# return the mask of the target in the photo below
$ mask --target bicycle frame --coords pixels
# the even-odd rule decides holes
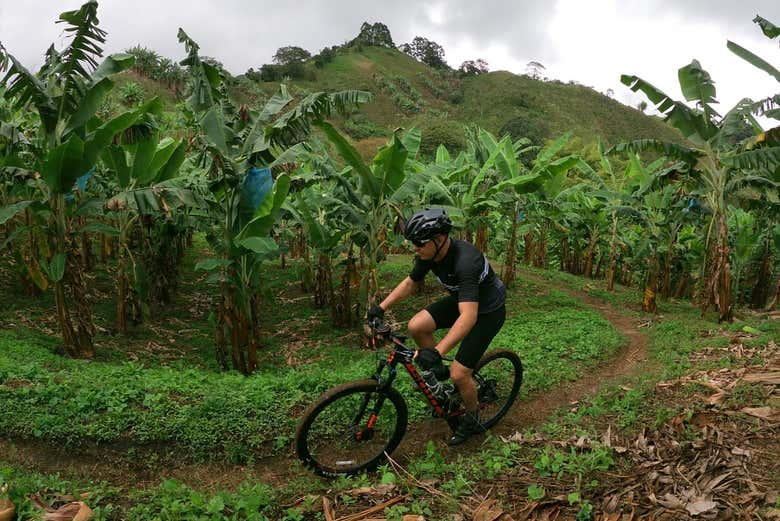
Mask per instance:
[[[380,388],[391,386],[397,375],[397,367],[400,363],[408,372],[433,409],[435,417],[451,420],[463,414],[463,410],[451,411],[447,410],[449,403],[441,403],[435,396],[414,365],[414,350],[405,345],[401,337],[392,333],[389,327],[383,326],[376,327],[372,326],[373,334],[371,340],[372,346],[375,350],[377,340],[383,341],[392,344],[392,349],[386,360],[380,361],[378,368],[372,377],[378,381]],[[376,421],[374,417],[382,406],[381,399],[377,404],[374,412],[369,420],[369,428],[373,428],[373,423]],[[385,368],[389,368],[389,376],[383,380],[382,375]]]

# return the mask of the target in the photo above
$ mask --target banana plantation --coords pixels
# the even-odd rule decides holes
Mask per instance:
[[[508,288],[521,284],[525,269],[561,272],[604,285],[607,293],[630,287],[643,312],[654,315],[663,302],[688,302],[715,328],[752,313],[776,311],[780,297],[780,70],[734,41],[727,44],[745,68],[756,67],[777,79],[778,91],[756,100],[745,98],[729,110],[716,109],[716,82],[696,59],[678,71],[681,96],[664,93],[641,76],[641,63],[619,79],[632,90],[642,93],[680,137],[672,143],[649,138],[608,144],[595,135],[589,143],[566,133],[541,145],[497,134],[475,124],[465,127],[465,150],[453,151],[441,144],[432,156],[420,153],[422,134],[417,127],[395,129],[387,141],[366,154],[343,130],[344,117],[357,113],[377,95],[360,89],[303,93],[282,83],[275,94],[256,104],[241,104],[232,99],[221,70],[202,55],[195,38],[179,28],[180,64],[186,74],[180,100],[174,107],[155,97],[127,106],[106,103],[116,92],[117,78],[135,66],[131,54],[103,55],[107,33],[99,27],[96,2],[86,2],[79,10],[62,13],[59,20],[68,35],[64,49],[48,48],[41,68],[32,70],[0,44],[0,257],[12,268],[13,284],[29,298],[52,298],[59,356],[91,360],[99,350],[89,281],[97,274],[111,279],[115,334],[129,335],[171,302],[185,281],[181,263],[196,241],[209,245],[195,267],[201,282],[215,288],[210,306],[214,358],[221,369],[249,375],[263,370],[261,357],[268,334],[260,320],[270,309],[294,304],[277,302],[267,287],[270,272],[293,271],[300,290],[333,330],[363,332],[366,310],[383,299],[397,281],[385,282],[380,275],[385,262],[412,252],[402,235],[405,219],[421,207],[443,207],[455,223],[453,234],[483,250]],[[780,37],[780,28],[757,16],[756,27],[770,40]]]
[[[49,48],[42,68],[34,74],[5,49],[0,49],[3,68],[0,145],[2,252],[14,259],[16,276],[29,294],[53,291],[64,354],[74,357],[92,357],[94,329],[84,275],[101,263],[116,280],[116,327],[122,334],[168,300],[178,285],[178,265],[194,233],[205,234],[214,254],[199,265],[221,289],[216,303],[215,356],[222,367],[254,372],[263,334],[256,325],[265,305],[262,282],[267,269],[284,269],[288,259],[300,259],[302,285],[339,328],[355,327],[381,291],[376,268],[390,252],[405,251],[398,229],[416,208],[443,206],[456,221],[458,235],[473,242],[500,265],[503,281],[512,284],[518,264],[557,269],[589,278],[605,278],[609,291],[617,284],[642,288],[644,311],[655,312],[657,299],[687,299],[726,322],[741,308],[772,308],[778,303],[780,248],[780,135],[777,128],[764,130],[757,119],[780,120],[780,94],[755,101],[746,98],[722,116],[714,109],[715,83],[696,60],[678,72],[684,101],[677,101],[637,76],[622,76],[623,83],[642,92],[686,139],[678,144],[644,140],[614,144],[573,142],[567,134],[541,147],[496,135],[476,126],[467,128],[468,149],[455,154],[440,146],[433,157],[420,157],[420,131],[399,129],[371,158],[364,158],[328,118],[357,110],[372,97],[365,91],[318,92],[296,99],[284,85],[261,107],[235,106],[227,96],[218,69],[200,58],[198,44],[179,30],[190,84],[175,125],[162,123],[162,103],[156,98],[124,112],[106,113],[100,109],[115,84],[111,78],[134,65],[130,55],[100,56],[105,34],[98,26],[95,2],[61,16],[73,38],[62,52]],[[732,51],[780,80],[780,71],[731,41]],[[760,24],[771,38],[778,30],[762,19]]]

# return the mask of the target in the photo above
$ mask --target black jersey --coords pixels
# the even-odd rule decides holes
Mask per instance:
[[[413,268],[409,276],[415,282],[422,281],[428,271],[432,271],[445,288],[461,302],[479,302],[479,314],[492,312],[504,305],[506,294],[506,289],[500,278],[495,274],[486,257],[473,245],[467,242],[451,238],[450,246],[444,258],[438,263],[432,260],[425,261],[416,256]]]

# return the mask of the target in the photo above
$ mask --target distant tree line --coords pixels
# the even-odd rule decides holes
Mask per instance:
[[[183,89],[186,78],[186,73],[180,65],[172,60],[161,56],[153,50],[139,45],[137,45],[123,51],[135,58],[135,63],[132,68],[137,74],[154,80],[164,84],[178,95]]]
[[[314,80],[314,71],[306,66],[309,61],[317,68],[321,68],[334,59],[340,49],[354,49],[359,51],[366,47],[381,47],[396,49],[392,36],[387,26],[380,22],[373,23],[363,22],[358,36],[340,46],[325,47],[317,54],[313,56],[309,51],[297,46],[287,46],[279,48],[273,56],[273,63],[262,65],[258,71],[250,67],[246,73],[247,78],[256,81],[276,82],[288,78]],[[436,42],[417,35],[410,43],[404,43],[396,48],[400,51],[437,70],[454,72],[458,76],[472,76],[488,72],[488,63],[483,59],[465,60],[455,72],[446,64],[444,48]]]

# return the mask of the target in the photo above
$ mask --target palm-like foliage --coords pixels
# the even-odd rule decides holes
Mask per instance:
[[[388,233],[396,219],[403,215],[403,203],[407,201],[408,186],[415,174],[407,169],[419,151],[420,132],[417,128],[407,131],[397,130],[387,144],[379,148],[370,165],[365,163],[356,149],[329,123],[320,120],[317,125],[331,142],[349,169],[336,177],[344,200],[349,202],[352,214],[350,221],[355,228],[349,234],[355,242],[362,247],[368,260],[367,272],[364,277],[367,307],[376,302],[380,289],[377,268],[382,259],[389,240]]]
[[[139,122],[149,108],[145,107],[124,113],[108,121],[102,122],[94,115],[114,85],[109,76],[132,65],[132,58],[126,55],[111,55],[98,65],[98,58],[102,56],[101,44],[106,33],[97,27],[97,2],[87,2],[79,10],[62,13],[59,22],[66,24],[65,32],[73,35],[70,44],[61,54],[50,46],[44,64],[37,74],[33,74],[0,47],[0,62],[9,66],[2,83],[8,86],[4,96],[18,107],[33,106],[41,121],[38,134],[30,145],[32,154],[22,157],[18,156],[7,160],[30,171],[39,172],[43,181],[38,195],[45,203],[41,209],[47,212],[46,229],[54,248],[51,256],[40,263],[54,283],[58,318],[66,352],[73,356],[91,356],[94,329],[86,296],[81,263],[73,235],[80,206],[69,202],[68,195],[78,178],[93,170],[103,150],[109,146],[115,136]]]
[[[722,320],[731,319],[731,305],[727,200],[734,185],[748,183],[770,185],[775,184],[763,174],[780,169],[780,146],[747,151],[745,137],[762,133],[751,112],[755,104],[748,100],[742,100],[722,118],[711,106],[716,103],[714,82],[695,59],[691,64],[680,69],[678,75],[685,100],[697,104],[693,109],[677,101],[638,77],[623,75],[620,80],[634,91],[641,90],[654,103],[667,122],[679,129],[693,146],[685,147],[649,140],[623,144],[614,149],[640,151],[650,149],[665,153],[685,164],[684,171],[698,180],[702,188],[702,195],[713,212],[707,235],[708,257],[703,269],[704,292],[703,309],[714,303]]]
[[[308,96],[287,112],[283,112],[294,100],[283,85],[259,113],[233,106],[225,94],[220,69],[199,57],[199,45],[180,29],[179,38],[188,55],[181,63],[188,68],[190,75],[190,94],[186,103],[200,127],[200,147],[203,160],[209,164],[211,201],[212,230],[207,238],[220,258],[200,264],[201,268],[218,270],[221,292],[218,304],[216,339],[218,363],[227,369],[229,355],[233,368],[247,374],[255,370],[261,337],[259,329],[261,296],[260,291],[264,280],[263,261],[276,255],[278,247],[269,234],[290,188],[290,176],[284,172],[272,178],[272,168],[295,161],[304,149],[299,143],[313,123],[327,127],[324,119],[334,111],[344,110],[368,99],[368,93],[349,91],[334,94],[318,93]]]

